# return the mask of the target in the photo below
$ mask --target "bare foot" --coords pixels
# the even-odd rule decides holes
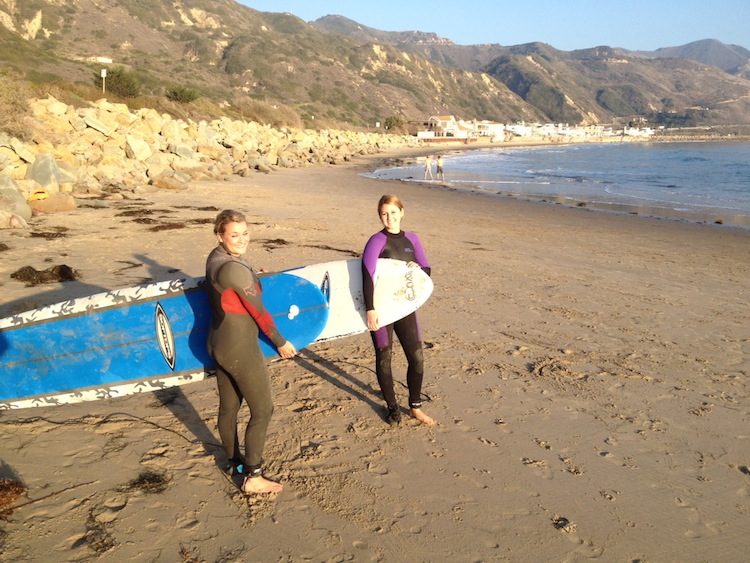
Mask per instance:
[[[283,485],[266,479],[262,476],[257,476],[259,477],[245,478],[242,489],[245,494],[257,494],[278,493],[283,489]]]
[[[410,413],[411,416],[427,426],[432,426],[436,424],[436,421],[426,414],[419,408],[411,408]]]

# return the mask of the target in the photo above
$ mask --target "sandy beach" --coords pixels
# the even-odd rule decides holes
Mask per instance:
[[[359,158],[349,165],[288,169],[228,181],[196,184],[183,191],[156,191],[138,198],[31,219],[33,237],[0,230],[0,316],[104,290],[204,273],[205,257],[214,246],[211,222],[218,211],[230,207],[246,212],[254,236],[248,258],[255,267],[276,270],[359,255],[368,237],[381,228],[375,206],[382,193],[398,193],[407,209],[403,227],[418,232],[431,262],[436,291],[420,312],[425,342],[425,411],[439,422],[432,429],[407,419],[399,428],[385,424],[369,335],[364,334],[309,347],[295,359],[269,363],[276,406],[265,453],[267,475],[286,484],[279,496],[246,498],[220,468],[224,461],[216,427],[217,395],[213,378],[163,391],[71,405],[0,412],[0,478],[19,480],[28,488],[0,519],[0,561],[588,561],[745,561],[750,548],[750,230],[685,223],[458,192],[433,185],[378,181],[358,175],[401,153]],[[41,270],[64,263],[80,273],[79,280],[27,287],[9,275],[26,264]],[[405,363],[398,347],[393,359],[399,397],[406,406]]]

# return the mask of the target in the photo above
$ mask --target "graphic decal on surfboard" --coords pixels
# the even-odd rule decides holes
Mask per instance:
[[[414,270],[407,270],[404,274],[404,293],[406,301],[412,302],[416,300],[416,293],[414,287]]]
[[[161,304],[157,302],[155,313],[155,328],[159,347],[170,369],[174,371],[176,360],[174,336],[172,330],[169,320]]]
[[[330,304],[331,293],[330,276],[330,272],[326,271],[320,286],[321,291],[326,298],[327,302]]]

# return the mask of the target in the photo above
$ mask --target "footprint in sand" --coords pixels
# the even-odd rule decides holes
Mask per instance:
[[[102,524],[109,524],[113,522],[117,519],[118,515],[118,511],[107,510],[103,510],[95,515],[95,521]]]
[[[699,406],[691,408],[688,412],[693,415],[700,417],[706,416],[712,412],[713,408],[713,404],[706,402],[704,402]]]
[[[546,450],[550,450],[552,448],[551,447],[548,442],[545,441],[538,438],[533,439],[537,445]]]
[[[566,466],[566,471],[574,475],[579,475],[583,474],[583,470],[574,464],[573,460],[566,457],[562,456],[558,459]]]
[[[546,479],[552,479],[552,474],[548,465],[546,461],[542,460],[536,460],[529,458],[522,458],[521,461],[524,465],[533,469],[534,469],[536,474]]]
[[[472,432],[476,431],[476,428],[468,426],[464,426],[464,422],[462,419],[453,417],[453,423],[457,426],[458,426],[461,431],[468,432]]]
[[[178,518],[175,523],[177,528],[182,529],[188,530],[196,527],[201,524],[196,516],[195,512],[191,512],[187,514]]]
[[[383,476],[388,474],[389,472],[388,468],[383,465],[378,464],[374,463],[370,463],[367,468],[368,472],[375,475]]]
[[[127,497],[123,495],[118,494],[105,500],[103,504],[107,509],[114,511],[120,510],[126,506],[128,501]]]
[[[146,461],[161,458],[165,458],[171,451],[170,445],[165,444],[160,444],[147,452],[143,457],[141,461],[143,462]]]

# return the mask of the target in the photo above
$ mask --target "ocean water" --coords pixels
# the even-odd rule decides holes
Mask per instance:
[[[630,214],[736,226],[750,229],[750,143],[742,141],[714,142],[611,143],[474,150],[444,156],[446,181],[435,183],[453,188],[477,190],[489,195],[510,196]],[[367,175],[375,178],[422,183],[424,167],[420,164],[378,170]]]

